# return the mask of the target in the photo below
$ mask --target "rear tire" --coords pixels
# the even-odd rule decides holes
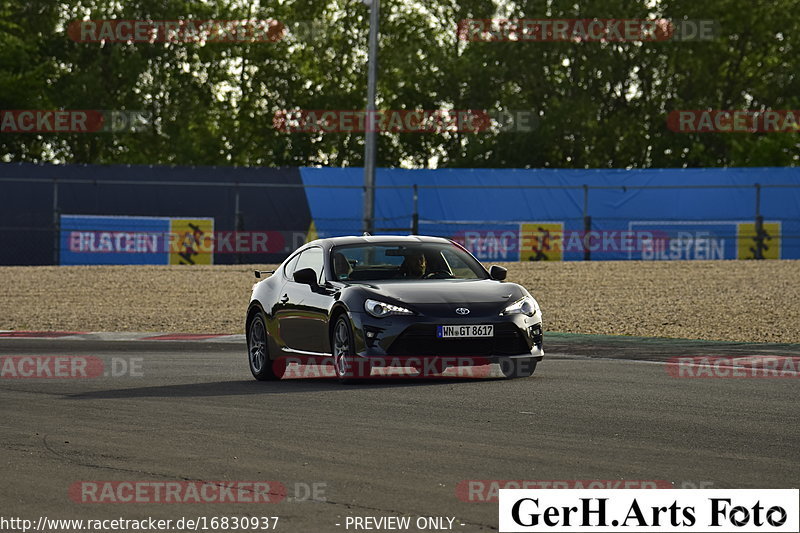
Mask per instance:
[[[277,380],[283,376],[283,371],[279,368],[282,362],[278,361],[273,362],[269,355],[268,342],[268,336],[263,313],[259,310],[251,318],[247,329],[248,333],[247,339],[249,368],[255,379],[260,381]]]
[[[537,365],[537,361],[531,358],[510,358],[500,361],[500,367],[505,378],[509,379],[530,377],[534,372]]]

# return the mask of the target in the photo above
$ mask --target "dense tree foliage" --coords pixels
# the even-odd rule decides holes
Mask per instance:
[[[380,109],[440,109],[533,110],[539,118],[532,131],[485,132],[387,133],[379,135],[378,164],[382,166],[606,168],[611,167],[790,166],[800,162],[798,133],[678,133],[666,127],[669,111],[684,109],[800,109],[800,21],[798,0],[755,2],[748,0],[597,0],[523,0],[509,3],[486,0],[382,0],[378,95]],[[11,161],[201,165],[361,165],[363,157],[363,133],[286,133],[273,127],[274,112],[289,109],[364,109],[366,91],[366,55],[369,9],[359,0],[289,0],[278,2],[235,0],[0,0],[0,110],[84,109],[144,111],[153,118],[143,131],[116,133],[0,133],[0,160]],[[491,17],[522,18],[714,19],[719,33],[713,40],[690,42],[478,42],[459,40],[456,29],[459,20]],[[112,18],[156,20],[195,19],[275,19],[285,25],[284,37],[273,42],[78,42],[68,37],[69,22]]]

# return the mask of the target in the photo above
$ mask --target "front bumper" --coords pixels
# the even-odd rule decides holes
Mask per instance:
[[[349,316],[352,321],[356,355],[373,360],[426,360],[437,359],[450,366],[457,359],[459,366],[471,362],[475,365],[495,363],[510,359],[528,358],[539,362],[544,356],[540,315],[529,317],[524,315],[488,316],[452,319],[437,317],[411,316],[394,316],[378,319],[364,312],[351,312]],[[480,325],[493,324],[495,336],[488,338],[441,339],[436,337],[436,328],[440,325]]]

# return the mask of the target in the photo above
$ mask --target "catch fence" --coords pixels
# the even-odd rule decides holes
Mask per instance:
[[[453,184],[421,182],[376,185],[376,233],[437,235],[458,241],[483,261],[573,260],[775,259],[800,257],[800,183],[654,184],[635,185],[573,184]],[[215,169],[199,179],[156,179],[122,174],[99,177],[10,175],[6,170],[0,178],[0,190],[6,190],[0,224],[0,264],[163,264],[276,263],[309,238],[361,234],[363,186],[346,182],[324,183],[303,178],[295,169],[273,169],[280,177],[251,174],[239,179],[219,179],[231,170]],[[669,201],[681,206],[670,211]]]

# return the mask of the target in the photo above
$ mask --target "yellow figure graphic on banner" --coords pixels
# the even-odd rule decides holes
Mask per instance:
[[[563,235],[563,223],[528,223],[521,224],[520,233],[520,261],[561,261],[563,258],[562,243]]]
[[[213,264],[213,219],[171,219],[171,231],[169,237],[169,264],[185,264],[189,265],[202,264],[208,265]]]
[[[737,259],[756,259],[757,253],[757,245],[758,241],[757,237],[756,224],[748,222],[738,224],[737,233]],[[781,222],[764,222],[762,226],[761,242],[763,243],[762,248],[762,257],[765,259],[780,259],[781,231]]]

